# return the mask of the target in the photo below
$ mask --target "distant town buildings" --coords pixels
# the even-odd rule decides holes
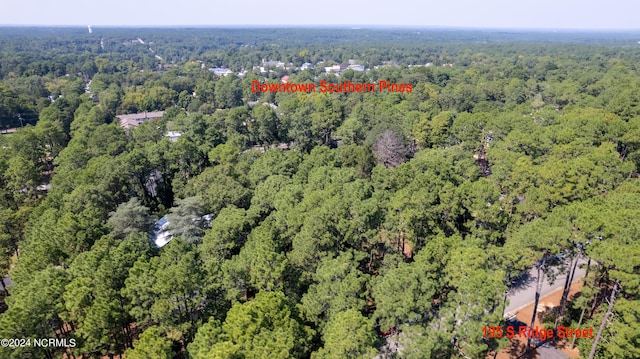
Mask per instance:
[[[165,111],[156,111],[152,112],[147,112],[132,114],[120,115],[116,116],[118,119],[121,126],[126,129],[138,127],[142,123],[149,120],[157,120],[163,117]]]
[[[300,67],[296,66],[292,63],[288,63],[278,60],[262,59],[260,63],[252,66],[253,73],[265,75],[275,73],[277,70],[281,75],[280,80],[286,82],[286,78],[282,77],[301,71],[312,69],[319,67],[324,70],[325,73],[339,75],[346,70],[350,70],[358,72],[368,71],[368,68],[361,64],[359,60],[349,59],[346,64],[335,64],[331,66],[324,66],[325,61],[318,61],[317,63],[305,62]],[[222,77],[234,73],[232,70],[224,67],[213,67],[208,69],[213,72],[216,76]],[[399,66],[395,61],[385,61],[382,66],[374,66],[377,68],[387,66]],[[244,78],[248,72],[248,69],[241,69],[237,74],[240,78]],[[204,61],[197,61],[204,67]],[[278,69],[286,71],[284,74]]]
[[[365,71],[365,67],[362,65],[354,64],[347,66],[347,69],[351,69],[351,70],[360,72]]]
[[[233,71],[227,68],[210,68],[209,70],[213,72],[216,75],[222,77],[222,76],[226,76],[233,73]]]
[[[266,67],[267,66],[272,66],[278,68],[285,68],[285,64],[284,63],[280,61],[276,61],[270,60],[262,59],[262,65]]]
[[[364,65],[360,65],[355,63],[355,60],[349,60],[350,64],[349,65],[339,64],[327,67],[324,67],[325,72],[328,73],[340,74],[342,72],[349,69],[350,70],[361,72],[365,71],[365,67]]]
[[[348,65],[345,65],[337,64],[335,65],[327,67],[324,67],[326,73],[339,73],[347,69]]]

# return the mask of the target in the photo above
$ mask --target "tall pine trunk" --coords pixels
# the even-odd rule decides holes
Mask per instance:
[[[586,285],[588,276],[590,269],[591,258],[589,256],[587,263],[586,270],[584,278],[584,280],[583,284]]]
[[[510,267],[507,271],[506,278],[506,284],[507,284],[506,288],[504,292],[502,306],[502,317],[503,319],[505,314],[506,308],[506,303],[508,296],[509,288],[511,284],[511,280]]]
[[[571,286],[572,281],[576,268],[579,259],[579,255],[576,255],[570,262],[564,286],[563,293],[556,317],[555,323],[554,327],[558,327],[559,322],[562,317],[563,316]]]
[[[587,308],[583,308],[578,322],[576,328],[576,330],[580,328],[583,320],[586,309]],[[572,349],[576,346],[575,345],[576,336],[574,335],[571,342],[570,349]]]
[[[581,313],[576,329],[580,329],[583,319],[584,319],[584,315],[587,309],[588,308],[583,308],[581,312]],[[587,286],[587,278],[590,267],[590,263],[591,259],[589,257],[587,264],[586,271],[584,279],[583,286]],[[570,347],[571,349],[575,348],[575,344],[576,336],[573,336]],[[597,294],[595,299],[594,297],[594,303],[597,297]]]
[[[591,359],[594,357],[597,347],[602,336],[602,333],[608,322],[611,315],[615,300],[616,292],[619,282],[620,281],[616,281],[611,292],[608,309],[602,320],[600,327],[596,336],[593,344],[588,358]]]
[[[6,287],[4,282],[4,278],[1,278],[0,280],[0,284],[2,287],[2,291],[4,291],[5,295],[5,296],[9,296],[9,293]]]
[[[542,286],[544,282],[544,271],[542,270],[545,265],[547,257],[543,256],[542,263],[538,266],[537,271],[538,272],[536,289],[535,298],[532,317],[530,327],[531,330],[535,324],[535,320],[537,313],[537,309],[539,301],[541,294]],[[527,350],[530,349],[531,341],[530,336],[527,341]]]

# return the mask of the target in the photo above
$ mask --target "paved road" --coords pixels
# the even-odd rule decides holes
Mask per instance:
[[[505,311],[505,317],[509,317],[522,308],[534,302],[536,289],[537,275],[537,270],[534,266],[529,272],[518,284],[517,286],[510,289],[507,296],[509,302]],[[554,273],[558,273],[553,284],[549,282],[548,276],[544,276],[544,281],[541,293],[541,298],[553,292],[558,289],[563,289],[566,278],[571,273],[559,273],[560,268],[556,268]],[[586,273],[586,260],[581,259],[578,263],[573,279],[574,282],[583,278]]]
[[[534,266],[529,273],[520,280],[515,287],[511,288],[507,295],[509,302],[505,311],[505,317],[507,318],[513,315],[520,309],[534,302],[535,296],[537,277],[537,270]],[[560,268],[555,268],[556,277],[552,285],[550,282],[548,276],[545,275],[544,281],[541,293],[541,298],[555,291],[564,287],[566,277],[571,273],[560,273]],[[570,357],[561,351],[553,347],[553,345],[547,342],[537,348],[539,358],[544,359],[565,359]],[[573,283],[585,277],[586,271],[586,260],[579,260],[573,279]],[[380,352],[374,359],[385,358],[387,354],[395,351],[394,345],[388,345],[393,338],[387,338],[386,343],[382,348]],[[522,322],[521,325],[526,325]]]
[[[511,288],[507,295],[509,302],[505,311],[506,318],[516,314],[518,310],[526,306],[534,303],[535,297],[537,278],[537,270],[534,266],[529,273],[520,280],[515,287]],[[551,283],[549,277],[545,274],[543,285],[541,292],[541,299],[555,291],[563,288],[567,277],[571,273],[560,273],[561,267],[554,268],[555,280]],[[566,359],[570,357],[555,347],[551,343],[547,342],[537,348],[538,357],[542,359]],[[586,261],[582,259],[578,261],[578,265],[574,274],[573,282],[580,280],[586,275]]]
[[[565,359],[571,358],[560,350],[553,347],[553,345],[547,342],[537,348],[538,357],[541,359]]]

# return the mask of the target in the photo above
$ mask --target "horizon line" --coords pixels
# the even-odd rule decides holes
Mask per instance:
[[[89,26],[93,29],[106,28],[163,28],[186,29],[198,28],[239,29],[266,28],[312,29],[317,28],[335,28],[356,30],[381,28],[392,29],[407,29],[448,30],[463,30],[502,31],[527,31],[550,32],[640,32],[640,28],[563,28],[541,27],[500,27],[478,26],[456,26],[434,25],[401,25],[385,24],[381,25],[371,24],[313,24],[309,25],[303,24],[235,24],[201,25],[192,24],[186,25],[160,25],[156,24],[144,25],[100,25],[88,24],[84,25],[78,24],[0,24],[0,28],[85,28]]]

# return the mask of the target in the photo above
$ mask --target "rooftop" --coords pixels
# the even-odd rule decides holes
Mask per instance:
[[[139,126],[143,122],[149,120],[153,120],[158,119],[163,117],[164,111],[156,111],[152,112],[147,112],[131,114],[121,115],[116,116],[119,120],[121,126],[125,128],[135,127]]]

